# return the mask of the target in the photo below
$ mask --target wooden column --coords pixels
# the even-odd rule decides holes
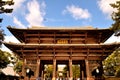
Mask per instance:
[[[82,80],[82,64],[80,64],[80,80]]]
[[[24,76],[25,78],[26,74],[25,67],[26,63],[26,59],[24,57],[23,61],[22,70],[22,76]]]
[[[53,62],[53,75],[52,80],[56,80],[56,59],[54,57]]]
[[[43,64],[41,60],[40,63],[40,70],[39,68],[40,73],[41,74],[39,74],[42,80],[44,79],[44,62]]]
[[[73,78],[72,67],[72,59],[70,57],[69,62],[69,68],[70,76],[69,80],[72,80]]]
[[[81,76],[81,80],[84,80],[86,75],[85,72],[86,74],[85,69],[86,71],[85,66],[85,61],[82,61],[80,67],[81,74],[80,72]]]
[[[99,65],[100,70],[101,71],[99,71],[101,75],[100,75],[102,78],[102,75],[104,71],[103,72],[103,68],[102,59],[99,64],[100,66]]]
[[[39,77],[40,65],[40,59],[37,59],[37,66],[36,73],[36,77]]]
[[[86,70],[86,74],[87,80],[90,80],[90,72],[89,67],[89,63],[87,59],[85,59]]]
[[[69,79],[69,63],[67,63],[67,79]]]
[[[56,64],[56,78],[60,77],[57,75],[59,74],[58,71],[58,64]]]
[[[42,70],[41,75],[41,79],[44,80],[44,70]]]

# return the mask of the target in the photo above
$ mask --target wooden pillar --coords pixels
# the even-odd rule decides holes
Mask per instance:
[[[42,70],[41,75],[41,79],[44,80],[44,70]]]
[[[69,79],[69,71],[67,71],[67,79]]]
[[[69,63],[67,63],[67,79],[69,79]]]
[[[80,73],[81,77],[80,76],[81,80],[84,80],[86,75],[85,72],[86,74],[85,69],[86,71],[85,66],[85,61],[82,61],[80,67],[81,75]]]
[[[39,74],[41,78],[42,80],[43,78],[43,77],[44,65],[42,61],[40,61],[40,65]]]
[[[56,80],[56,59],[54,57],[53,62],[53,75],[52,80]]]
[[[73,78],[72,67],[72,59],[70,57],[69,62],[69,68],[70,76],[69,80],[72,80]]]
[[[58,64],[56,64],[56,78],[60,77],[59,76],[58,73],[59,75],[58,68]]]
[[[26,74],[25,67],[26,63],[26,59],[24,57],[23,61],[22,70],[22,76],[24,76],[25,78]]]
[[[90,80],[90,73],[89,66],[89,62],[86,58],[85,62],[86,68],[86,74],[87,80]]]
[[[104,71],[103,72],[103,68],[102,59],[99,64],[99,70],[101,71],[99,71],[101,75],[100,75],[102,78],[102,75]]]
[[[82,64],[80,64],[80,80],[82,80],[82,72],[83,68],[82,70]]]
[[[37,66],[36,73],[36,77],[39,77],[40,65],[40,59],[37,59]]]

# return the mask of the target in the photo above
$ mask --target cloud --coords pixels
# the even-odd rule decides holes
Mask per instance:
[[[26,14],[26,17],[25,17],[31,27],[33,25],[36,26],[43,26],[43,24],[45,12],[44,10],[46,6],[46,5],[43,1],[39,6],[39,2],[38,4],[37,0],[33,0],[27,3],[28,12],[30,13]]]
[[[16,15],[17,12],[17,16],[19,14],[23,14],[25,9],[25,4],[24,4],[26,0],[13,0],[14,4],[14,5],[9,6],[11,5],[5,5],[2,7],[9,9],[13,9],[13,10],[11,14],[7,14],[5,15],[11,16],[11,17]],[[8,0],[3,0],[6,1]],[[22,8],[22,9],[21,10],[21,8]],[[21,11],[21,12],[20,13],[20,11]]]
[[[25,28],[25,26],[15,17],[13,17],[13,21],[16,25],[16,26],[21,28]]]
[[[91,15],[88,11],[87,9],[83,9],[77,6],[73,5],[69,6],[67,6],[65,10],[64,9],[63,14],[66,14],[67,12],[71,14],[73,18],[77,20],[82,19],[88,19],[92,16]]]
[[[21,6],[23,9],[23,3],[27,0],[13,0],[14,3],[15,4],[10,6],[8,5],[3,6],[6,8],[13,8],[14,10],[12,11],[17,12],[19,9],[20,11]],[[8,0],[3,0],[6,1]]]
[[[15,12],[23,8],[23,3],[27,0],[13,0],[14,3],[13,8],[14,10],[12,11],[16,11]]]
[[[119,0],[99,0],[98,3],[98,5],[101,11],[106,15],[107,15],[107,16],[109,19],[112,13],[115,9],[114,9],[109,5],[112,3],[114,3]]]

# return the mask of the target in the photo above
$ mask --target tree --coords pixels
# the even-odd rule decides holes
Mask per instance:
[[[4,35],[4,30],[0,29],[0,48],[2,44],[2,42],[4,39],[5,33]]]
[[[75,79],[80,77],[80,66],[78,65],[74,65],[72,66],[73,78],[75,78]]]
[[[0,14],[3,13],[10,13],[14,10],[12,9],[4,8],[5,5],[10,5],[8,6],[14,5],[14,4],[13,0],[9,0],[7,1],[0,0]],[[1,18],[1,20],[2,20],[2,19]]]
[[[80,76],[80,65],[72,65],[73,78],[79,78]],[[65,77],[68,70],[67,66],[65,66],[63,70],[63,76]]]
[[[20,75],[21,75],[23,63],[23,61],[19,59],[17,55],[15,55],[12,53],[13,54],[12,57],[11,63],[15,66],[13,67],[14,71]]]
[[[53,66],[51,65],[46,65],[45,68],[46,74],[45,74],[47,78],[48,76],[48,78],[52,77],[53,70]]]
[[[107,75],[112,75],[113,77],[113,75],[118,77],[119,76],[120,78],[120,50],[118,49],[112,53],[103,63],[104,67],[103,67],[105,71],[106,74],[107,72]],[[120,35],[120,1],[116,1],[116,3],[110,4],[112,8],[113,7],[115,10],[112,14],[112,19],[114,22],[112,25],[112,30],[116,31],[115,32],[115,35],[118,36]]]
[[[108,57],[106,59],[103,63],[103,66],[105,67],[103,67],[105,71],[106,75],[113,76],[115,76],[120,77],[120,50],[118,49],[115,51]]]
[[[0,49],[0,69],[7,67],[7,66],[10,62],[11,54],[7,52],[3,51]]]
[[[67,64],[63,69],[63,77],[67,77],[67,70],[68,72]]]
[[[6,5],[10,5],[8,6],[14,5],[14,4],[13,0],[9,1],[11,0],[6,1],[0,0],[0,14],[5,13],[12,13],[13,9],[12,8],[10,9],[3,7]],[[0,29],[0,46],[1,46],[3,39],[4,41],[4,37],[5,33],[4,35],[4,30],[1,29],[1,26]],[[1,23],[3,19],[1,17],[0,19],[0,23]]]
[[[120,29],[120,1],[116,1],[116,3],[112,4],[110,4],[112,8],[113,7],[116,11],[115,10],[112,14],[112,18],[114,22],[112,25],[112,30],[114,30],[115,31]]]
[[[17,74],[18,72],[18,74],[22,72],[22,68],[23,62],[24,61],[18,60],[14,66],[14,72],[15,70]]]

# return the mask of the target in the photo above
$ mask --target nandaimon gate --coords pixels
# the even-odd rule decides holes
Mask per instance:
[[[66,77],[70,79],[68,80],[72,80],[73,78],[73,76],[72,65],[77,64],[81,65],[80,66],[80,79],[94,80],[95,78],[93,74],[92,76],[92,70],[93,72],[95,68],[101,69],[97,71],[100,75],[99,76],[100,78],[102,73],[103,75],[102,61],[116,49],[119,45],[120,44],[106,44],[104,43],[113,33],[114,32],[108,29],[95,29],[90,27],[78,28],[51,28],[34,28],[20,29],[16,28],[8,27],[9,31],[22,43],[5,43],[4,41],[5,46],[6,46],[10,49],[21,58],[24,62],[22,69],[22,77],[23,75],[25,80],[27,79],[26,74],[26,70],[28,67],[34,72],[34,76],[32,76],[31,80],[34,80],[39,77],[42,79],[46,78],[44,76],[45,70],[44,72],[44,67],[46,64],[50,64],[53,65],[53,71],[51,76],[52,80],[56,80],[58,76],[57,74],[58,72],[57,65],[59,64],[63,64],[67,65],[67,69],[68,69]]]

